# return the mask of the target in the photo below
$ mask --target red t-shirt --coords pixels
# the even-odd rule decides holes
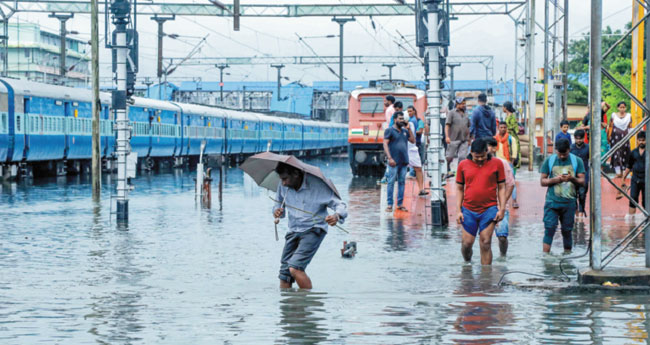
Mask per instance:
[[[505,174],[503,165],[499,159],[493,158],[484,162],[483,166],[478,166],[472,159],[464,159],[458,166],[456,178],[456,183],[464,186],[464,194],[463,207],[473,212],[482,213],[490,207],[497,205],[497,184],[505,182]]]

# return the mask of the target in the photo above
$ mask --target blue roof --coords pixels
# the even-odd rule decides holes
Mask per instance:
[[[151,85],[148,89],[145,97],[148,98],[154,99],[171,100],[174,92],[178,90],[178,87],[174,84],[169,82],[166,84],[157,84]],[[161,88],[162,90],[162,97],[158,97],[161,95]]]
[[[241,91],[245,87],[247,91],[272,91],[277,89],[277,82],[271,81],[224,81],[223,90],[226,91]],[[219,82],[208,82],[182,81],[177,89],[182,92],[186,92],[200,90],[211,92],[220,90]]]
[[[296,83],[292,83],[281,87],[281,99],[278,101],[277,89],[277,85],[273,92],[273,96],[271,100],[270,111],[301,114],[306,117],[311,117],[311,111],[314,88]]]

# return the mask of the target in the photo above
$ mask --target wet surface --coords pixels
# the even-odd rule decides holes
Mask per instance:
[[[508,257],[499,257],[496,242],[493,267],[482,267],[478,262],[478,244],[472,264],[462,263],[459,226],[430,230],[418,214],[392,218],[381,209],[381,188],[374,179],[352,179],[345,158],[310,159],[330,176],[349,205],[350,217],[344,225],[350,235],[332,228],[307,271],[314,282],[314,291],[279,291],[277,276],[282,243],[274,240],[270,193],[260,190],[236,168],[228,170],[221,212],[214,183],[212,209],[203,208],[195,203],[191,173],[171,172],[137,177],[131,198],[129,227],[123,228],[111,221],[108,187],[114,182],[107,179],[101,204],[91,203],[89,180],[76,177],[0,185],[0,215],[3,229],[0,244],[0,344],[60,343],[65,344],[234,344],[238,343],[431,344],[628,344],[648,342],[650,300],[647,295],[574,294],[496,286],[503,273],[512,270],[559,276],[558,261],[563,257],[557,233],[552,255],[541,254],[543,230],[541,219],[544,191],[537,187],[537,175],[521,171],[518,177],[521,208],[512,214]],[[605,248],[611,248],[637,222],[624,220],[615,207],[625,210],[627,203],[620,201],[604,208]],[[643,264],[643,241],[641,237],[615,265],[630,266]],[[574,254],[584,253],[589,238],[584,224],[576,225]],[[339,250],[344,240],[358,241],[358,255],[353,259],[341,259]],[[589,263],[586,256],[566,265],[570,272]],[[423,210],[428,198],[415,198],[406,204]],[[511,275],[510,281],[527,281],[526,275]],[[450,184],[449,197],[453,203],[454,194]]]

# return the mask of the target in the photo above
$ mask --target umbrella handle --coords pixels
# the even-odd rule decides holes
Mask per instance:
[[[279,241],[278,230],[277,226],[280,220],[279,218],[275,218],[274,222],[275,226],[275,237],[276,241]]]

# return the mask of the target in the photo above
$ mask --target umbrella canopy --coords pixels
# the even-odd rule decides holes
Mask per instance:
[[[320,168],[303,162],[294,156],[290,155],[282,155],[269,152],[263,152],[249,157],[245,162],[241,164],[239,168],[252,177],[258,185],[274,192],[277,191],[278,185],[281,181],[275,170],[279,163],[283,163],[294,167],[302,171],[322,180],[334,192],[337,197],[341,198],[339,193],[331,180],[324,176]]]

